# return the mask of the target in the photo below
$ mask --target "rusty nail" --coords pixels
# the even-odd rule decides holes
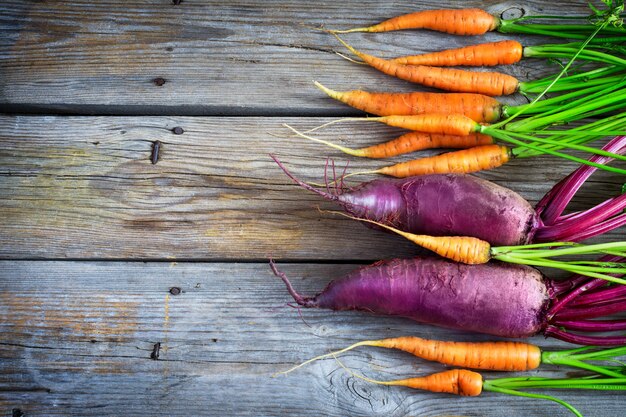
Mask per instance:
[[[179,287],[171,287],[169,290],[170,294],[175,295],[179,295],[181,292],[181,288]]]
[[[163,86],[166,82],[166,80],[165,79],[161,77],[156,77],[158,78],[155,78],[151,81],[157,86]]]
[[[161,344],[162,343],[158,342],[153,345],[153,349],[150,355],[150,358],[154,360],[158,360],[160,353]]]
[[[151,159],[152,164],[156,164],[158,162],[159,158],[159,157],[161,142],[157,140],[153,142],[152,147],[152,151],[150,159]]]
[[[172,2],[174,5],[178,5],[182,3],[182,0],[172,0]]]
[[[177,126],[172,129],[172,132],[177,135],[180,135],[184,133],[184,129],[181,127]]]

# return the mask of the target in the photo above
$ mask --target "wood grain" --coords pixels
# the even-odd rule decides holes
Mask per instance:
[[[272,276],[267,264],[80,262],[27,262],[5,261],[0,262],[0,408],[3,414],[16,407],[29,416],[64,416],[147,415],[156,416],[195,415],[406,416],[413,415],[446,416],[570,416],[566,410],[555,404],[487,393],[477,398],[461,398],[372,385],[348,375],[334,360],[321,361],[286,376],[271,378],[274,373],[306,359],[366,338],[376,338],[410,334],[453,340],[484,340],[488,337],[414,324],[410,320],[373,317],[368,314],[303,310],[303,322],[296,311],[283,305],[289,298],[282,284]],[[371,348],[364,348],[342,356],[342,361],[355,371],[382,379],[441,371],[443,367],[397,352]],[[302,293],[316,293],[330,280],[352,269],[354,265],[281,264]],[[552,393],[571,402],[587,416],[619,416],[624,407],[622,393],[595,392],[591,395],[568,392]],[[566,344],[541,337],[531,339],[545,349],[567,348]],[[563,378],[565,371],[545,365],[540,374]],[[150,359],[155,343],[160,343],[158,360]],[[503,374],[484,372],[485,378],[498,378]],[[179,295],[172,295],[171,287],[181,288]]]
[[[142,117],[56,117],[6,116],[0,119],[0,256],[6,259],[61,258],[136,259],[261,260],[270,256],[293,259],[370,260],[415,254],[417,250],[401,238],[368,229],[348,219],[318,212],[317,207],[329,209],[338,207],[298,187],[281,172],[267,154],[275,153],[301,178],[307,181],[322,181],[326,155],[336,158],[340,168],[349,160],[318,144],[291,137],[281,123],[288,122],[302,129],[318,125],[330,119]],[[575,165],[547,157],[514,161],[509,165],[481,175],[520,193],[533,204],[548,191],[552,183],[572,170]],[[318,136],[359,146],[391,138],[400,131],[384,126],[363,126],[363,122],[352,122],[323,130]],[[572,209],[588,207],[621,190],[619,175],[598,173],[575,199]],[[384,161],[349,159],[351,172],[380,166]],[[157,140],[161,142],[159,162],[151,164],[152,145]],[[179,135],[172,133],[176,126],[185,132]],[[622,231],[612,237],[624,237]]]
[[[310,83],[314,78],[334,89],[375,89],[387,91],[408,91],[422,88],[385,76],[370,68],[353,64],[335,55],[335,51],[346,52],[331,35],[314,30],[310,26],[345,27],[361,26],[416,9],[410,3],[367,1],[354,2],[252,1],[186,1],[174,6],[171,1],[127,2],[56,1],[46,2],[13,0],[3,3],[0,23],[0,73],[0,110],[12,112],[44,112],[85,114],[260,115],[316,115],[357,114],[352,110],[327,98]],[[345,38],[364,51],[387,57],[457,47],[477,40],[426,31],[410,31],[384,34],[353,34]],[[448,2],[450,7],[483,7],[498,16],[517,17],[523,14],[589,14],[585,2],[554,3],[533,0],[523,2],[491,1]],[[543,61],[529,59],[517,65],[500,69],[523,80],[536,79],[547,72]],[[479,40],[522,39],[513,35],[489,33]],[[440,1],[422,1],[419,9],[443,7]],[[545,38],[525,36],[524,44],[545,43]],[[517,97],[503,101],[518,102],[524,101]]]

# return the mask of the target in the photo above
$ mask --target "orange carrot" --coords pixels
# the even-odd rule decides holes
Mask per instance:
[[[420,246],[429,250],[445,258],[466,264],[483,264],[488,262],[491,258],[491,246],[488,242],[474,237],[462,236],[438,236],[422,235],[406,232],[385,224],[372,220],[366,218],[356,217],[346,213],[338,212],[331,212],[333,213],[356,220],[370,223],[393,232]]]
[[[490,96],[510,95],[516,92],[519,86],[519,82],[516,78],[509,75],[495,72],[473,72],[455,69],[433,67],[417,65],[402,65],[367,54],[360,52],[335,35],[340,42],[361,59],[371,66],[388,75],[427,86],[452,91],[484,94]]]
[[[395,115],[411,115],[427,113],[461,114],[470,117],[473,121],[491,123],[500,119],[502,105],[496,100],[491,97],[479,94],[463,93],[436,93],[422,92],[400,93],[374,93],[358,90],[340,92],[329,89],[318,82],[313,83],[331,97],[358,109],[380,116]]]
[[[288,125],[283,125],[297,134],[297,135],[310,140],[321,143],[353,156],[372,158],[374,159],[391,157],[421,150],[437,148],[451,148],[464,149],[483,145],[494,144],[493,137],[479,133],[472,133],[464,136],[418,132],[413,131],[405,134],[393,140],[387,142],[358,149],[349,148],[324,140],[308,136]]]
[[[360,376],[358,377],[372,383],[390,386],[401,386],[433,392],[440,392],[454,394],[462,396],[477,396],[481,394],[483,385],[483,379],[481,375],[475,372],[462,369],[454,369],[432,374],[427,376],[388,381],[380,381]]]
[[[306,131],[308,133],[330,125],[344,121],[359,121],[380,122],[391,126],[428,133],[456,135],[464,136],[481,131],[481,125],[466,116],[454,114],[420,114],[416,115],[397,116],[395,115],[365,118],[347,118],[335,120]]]
[[[361,341],[343,349],[316,357],[281,373],[285,374],[317,360],[336,356],[361,346],[367,346],[401,350],[428,361],[434,361],[451,366],[498,371],[526,371],[538,368],[542,360],[542,353],[538,346],[522,342],[499,341],[495,342],[458,342],[431,340],[408,336],[402,337]]]
[[[366,173],[375,173],[387,175],[400,178],[417,175],[421,175],[441,173],[468,173],[491,169],[502,165],[509,161],[511,157],[511,152],[508,147],[497,145],[485,145],[472,148],[409,161],[385,167],[375,170],[349,174],[354,175]]]
[[[428,29],[441,32],[459,35],[479,35],[495,29],[498,27],[500,20],[492,15],[481,9],[459,9],[455,10],[446,9],[442,10],[429,10],[412,13],[395,17],[372,26],[339,31],[330,31],[336,33],[363,32],[382,32],[406,29]]]
[[[431,53],[409,56],[400,57],[389,61],[403,65],[455,66],[484,66],[507,65],[519,62],[522,58],[523,54],[523,47],[519,42],[512,40],[507,40],[503,41],[486,43]]]

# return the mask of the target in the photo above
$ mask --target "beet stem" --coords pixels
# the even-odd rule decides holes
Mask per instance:
[[[537,206],[537,210],[541,213],[541,218],[545,224],[551,225],[560,216],[575,194],[583,184],[597,169],[596,167],[584,165],[575,170],[561,181],[541,200]],[[617,136],[604,146],[602,150],[618,154],[622,154],[626,149],[626,136]],[[605,156],[595,155],[588,160],[596,163],[605,164],[613,159]]]
[[[576,299],[572,301],[571,305],[574,306],[586,305],[590,305],[598,303],[604,303],[609,302],[615,299],[626,296],[626,286],[622,285],[617,285],[595,291],[591,293],[585,294]]]
[[[544,331],[544,335],[552,337],[571,343],[582,345],[609,346],[617,346],[626,344],[626,336],[590,336],[570,333],[553,325],[548,325]]]
[[[570,330],[592,332],[600,332],[613,331],[626,330],[626,320],[554,320],[553,325],[566,328]]]
[[[618,299],[612,303],[592,306],[583,308],[565,308],[555,315],[555,320],[570,319],[586,319],[614,314],[626,311],[626,300]]]

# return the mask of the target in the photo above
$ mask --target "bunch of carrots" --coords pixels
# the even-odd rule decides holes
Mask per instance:
[[[340,119],[303,132],[285,124],[295,136],[323,144],[355,157],[386,158],[432,148],[451,148],[460,150],[385,166],[375,170],[351,173],[334,180],[342,185],[345,178],[357,174],[380,174],[401,178],[433,174],[465,174],[499,167],[514,158],[525,158],[548,154],[581,163],[592,170],[601,169],[626,175],[626,170],[606,164],[610,160],[624,161],[626,126],[626,54],[623,46],[626,41],[626,30],[621,25],[624,14],[624,0],[603,0],[606,9],[592,8],[592,17],[570,18],[538,15],[504,21],[480,9],[421,11],[396,17],[371,26],[341,30],[321,29],[335,37],[354,57],[341,56],[389,75],[422,85],[448,91],[444,93],[424,92],[398,93],[334,90],[315,81],[316,86],[330,97],[376,117]],[[315,360],[332,358],[345,368],[336,356],[360,346],[369,346],[400,349],[422,358],[461,368],[507,371],[529,371],[544,363],[581,369],[588,373],[583,376],[563,379],[536,377],[517,377],[486,380],[477,372],[464,369],[453,369],[431,375],[386,381],[372,379],[347,370],[354,376],[371,383],[474,396],[486,391],[551,400],[563,405],[579,417],[583,415],[568,403],[552,396],[527,392],[526,389],[561,389],[626,390],[626,368],[621,360],[626,356],[624,337],[610,339],[617,347],[588,346],[561,351],[543,352],[536,346],[520,342],[461,343],[426,340],[414,336],[389,339],[362,341],[341,350],[313,358],[283,373],[288,373]],[[580,296],[566,312],[572,317],[596,317],[625,309],[626,241],[584,245],[569,242],[548,242],[517,246],[496,246],[472,236],[432,236],[400,230],[396,216],[384,221],[370,218],[367,213],[347,210],[346,216],[399,234],[441,256],[466,264],[484,264],[494,259],[506,262],[557,268],[578,274],[571,281],[574,290],[555,301],[549,315]],[[343,34],[358,32],[384,32],[408,29],[426,29],[458,35],[480,35],[488,31],[544,35],[568,39],[562,43],[527,46],[512,40],[472,45],[447,51],[385,59],[358,50],[343,38]],[[410,130],[395,140],[363,148],[354,149],[312,136],[311,132],[345,120],[375,122]],[[564,60],[559,73],[533,80],[519,80],[509,75],[496,72],[477,72],[449,67],[512,65],[523,59],[543,59]],[[577,181],[578,187],[589,176],[581,171],[564,179],[544,201],[549,200]],[[295,292],[284,275],[272,264],[275,274],[281,277],[298,303],[306,307],[320,307],[316,297],[306,299]],[[513,106],[500,103],[494,96],[522,94],[532,99],[528,104]],[[626,330],[625,320],[601,321],[574,325],[591,328],[597,324],[607,330]],[[605,254],[599,261],[555,261],[552,256],[592,254]],[[588,144],[608,136],[623,136],[601,149]],[[344,306],[330,303],[332,309],[369,309],[359,305]],[[588,160],[571,154],[567,150],[583,151],[592,155]],[[615,203],[619,197],[597,207],[598,213]],[[301,185],[326,197],[331,194],[318,191],[294,178]],[[624,219],[615,217],[611,228],[621,225]],[[564,340],[580,341],[584,338],[572,337]],[[600,301],[609,294],[611,301]],[[332,284],[324,292],[334,291]]]

